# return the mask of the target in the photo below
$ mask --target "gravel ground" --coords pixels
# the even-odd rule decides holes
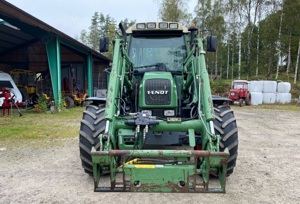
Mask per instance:
[[[299,174],[300,166],[300,112],[289,111],[234,107],[239,130],[239,154],[236,168],[234,172],[227,180],[226,194],[197,194],[163,193],[93,193],[93,179],[83,172],[80,162],[77,135],[73,138],[48,141],[46,147],[32,147],[28,145],[22,148],[15,148],[0,146],[0,203],[100,203],[195,203],[300,203],[300,178]]]

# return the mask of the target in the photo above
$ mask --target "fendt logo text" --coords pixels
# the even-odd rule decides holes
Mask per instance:
[[[147,91],[147,94],[150,95],[164,95],[168,94],[168,90],[153,90],[151,91]]]

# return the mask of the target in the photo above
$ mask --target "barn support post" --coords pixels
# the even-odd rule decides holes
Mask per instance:
[[[87,58],[87,74],[86,72],[87,76],[87,80],[88,92],[87,91],[89,97],[93,96],[93,73],[92,75],[93,71],[93,65],[92,54],[90,53],[88,53]]]
[[[55,37],[51,39],[46,43],[46,47],[48,62],[51,78],[52,87],[54,96],[55,104],[56,107],[60,107],[58,106],[62,104],[62,99],[60,95],[61,93],[61,85],[60,81],[61,77],[61,68],[60,43],[57,37]]]

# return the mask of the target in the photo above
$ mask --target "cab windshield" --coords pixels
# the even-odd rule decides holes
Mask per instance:
[[[248,84],[244,82],[235,82],[233,86],[234,89],[248,89]]]
[[[187,55],[185,42],[183,36],[167,37],[138,37],[132,36],[129,51],[129,57],[134,66],[134,70],[138,71],[141,69],[148,69],[149,67],[163,64],[166,68],[166,71],[177,72],[182,70],[182,65]]]

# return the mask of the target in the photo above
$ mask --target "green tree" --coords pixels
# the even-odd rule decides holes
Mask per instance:
[[[125,30],[129,28],[131,26],[137,22],[134,20],[135,21],[131,20],[130,20],[126,18],[120,22],[122,23],[122,24],[125,29]]]
[[[91,20],[91,24],[88,31],[84,30],[82,30],[79,38],[80,41],[93,49],[98,50],[99,42],[100,37],[106,35],[109,29],[109,25],[115,23],[115,20],[108,15],[104,16],[104,14],[102,13],[95,12]]]
[[[159,15],[162,21],[180,22],[184,24],[190,23],[188,22],[191,18],[191,13],[190,15],[187,11],[187,0],[161,0],[160,3]]]
[[[206,29],[210,30],[213,35],[217,35],[218,41],[220,46],[219,47],[216,53],[210,53],[207,57],[207,61],[210,63],[207,63],[208,69],[208,71],[209,69],[211,74],[217,75],[221,75],[222,69],[222,62],[227,62],[223,58],[222,50],[226,50],[222,47],[222,42],[224,38],[226,31],[226,25],[224,17],[224,6],[221,1],[215,1],[214,0],[213,5],[211,1],[199,0],[197,5],[195,9],[195,13],[198,15],[194,18],[194,21],[200,29],[201,30]]]
[[[258,13],[261,3],[262,5],[262,0],[247,0],[246,4],[245,4],[246,6],[245,11],[246,9],[247,28],[247,69],[247,78],[251,76],[251,62],[252,56],[251,58],[252,48],[252,38],[253,30],[254,30],[257,18],[259,11]]]
[[[93,16],[92,17],[91,22],[91,26],[89,28],[89,39],[88,37],[89,42],[89,46],[94,49],[98,49],[99,41],[99,35],[101,30],[100,29],[99,20],[100,16],[98,12],[95,12]],[[102,13],[101,14],[102,16]]]
[[[201,29],[205,29],[209,28],[208,20],[212,10],[212,5],[211,0],[198,0],[198,2],[194,10],[194,11],[196,15],[194,19],[194,21]]]
[[[115,38],[116,24],[109,24],[107,30],[106,29],[106,33],[105,37],[106,36],[110,39],[111,43],[109,45],[109,49],[107,53],[101,53],[103,54],[108,57],[108,58],[113,59],[113,45],[112,40]]]
[[[80,35],[79,39],[76,39],[82,42],[83,44],[88,45],[89,41],[88,43],[89,39],[88,41],[88,34],[86,30],[82,30],[80,34]]]
[[[109,51],[106,53],[101,53],[104,55],[110,58],[112,58],[113,52],[113,46],[112,41],[115,37],[115,32],[117,31],[118,27],[116,27],[116,21],[109,15],[105,15],[102,13],[95,12],[91,19],[91,24],[88,31],[84,30],[82,30],[80,35],[78,39],[80,41],[93,49],[98,50],[99,48],[99,41],[100,37],[104,36],[108,36],[111,42],[110,46],[109,47]],[[127,19],[121,21],[126,29],[134,24],[136,22],[135,21]]]
[[[276,77],[281,75],[277,75],[284,70],[287,74],[291,71],[294,71],[297,59],[298,45],[300,33],[300,27],[299,23],[300,19],[300,1],[289,0],[279,1],[274,0],[272,1],[268,1],[269,11],[266,16],[264,20],[260,21],[259,24],[261,36],[260,56],[261,60],[260,66],[264,69],[263,73],[265,74],[267,78],[274,78],[273,74],[276,70]],[[286,55],[287,63],[280,66],[278,64],[279,59]]]
[[[261,66],[263,69],[261,73],[263,74],[268,78],[272,77],[273,71],[273,67],[276,67],[277,58],[276,55],[276,43],[278,39],[278,32],[280,17],[280,15],[275,14],[271,14],[267,18],[260,22],[261,34],[261,53],[260,58],[262,63]]]
[[[298,43],[300,36],[300,1],[298,0],[287,0],[283,1],[282,11],[283,15],[282,23],[282,27],[281,50],[284,56],[287,56],[287,59],[286,72],[288,76],[289,72],[292,71],[292,67],[295,67],[297,59],[298,51]]]

